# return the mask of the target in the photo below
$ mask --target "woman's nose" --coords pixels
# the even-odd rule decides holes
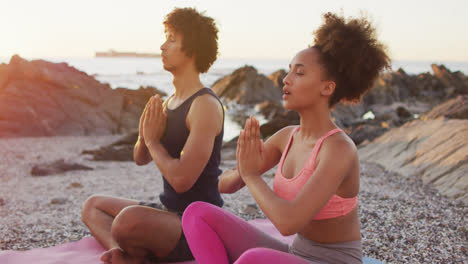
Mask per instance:
[[[290,72],[286,73],[288,74],[283,78],[283,84],[288,85],[290,85],[290,79],[289,78]]]

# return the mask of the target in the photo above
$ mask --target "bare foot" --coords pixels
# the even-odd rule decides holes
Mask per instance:
[[[100,258],[104,263],[105,264],[142,264],[144,260],[144,258],[137,258],[129,255],[119,248],[113,248],[103,253]]]
[[[121,250],[117,248],[113,248],[111,249],[110,249],[106,251],[101,255],[100,260],[106,264],[109,263],[113,263],[111,262],[112,256],[112,251],[117,250]]]

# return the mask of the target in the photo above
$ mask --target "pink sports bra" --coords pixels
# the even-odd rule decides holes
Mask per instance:
[[[276,194],[282,198],[290,201],[293,200],[313,173],[315,169],[315,161],[322,144],[326,138],[334,134],[343,131],[340,129],[333,129],[320,138],[315,145],[310,156],[306,162],[302,170],[294,177],[290,179],[284,177],[282,173],[284,161],[289,150],[294,135],[301,127],[297,127],[291,134],[289,141],[281,158],[274,178],[273,189]],[[343,198],[335,194],[330,199],[327,203],[317,214],[312,220],[318,220],[334,218],[346,215],[356,207],[358,198],[357,196],[350,198]]]

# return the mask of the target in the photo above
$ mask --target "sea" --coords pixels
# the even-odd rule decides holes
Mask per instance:
[[[52,62],[65,62],[81,71],[93,76],[102,83],[107,83],[113,88],[121,87],[131,89],[137,89],[142,86],[152,86],[169,94],[173,94],[172,75],[163,69],[161,60],[158,58],[138,58],[116,57],[112,58],[94,57],[76,57],[72,58],[41,58]],[[207,73],[201,75],[201,80],[204,85],[209,87],[217,80],[231,73],[237,69],[246,65],[254,66],[261,74],[269,75],[274,72],[281,69],[287,70],[289,63],[289,59],[274,59],[220,58],[215,62]],[[432,73],[431,66],[432,63],[445,65],[451,72],[460,71],[468,75],[468,62],[448,61],[392,61],[392,69],[395,70],[402,68],[407,74],[416,74],[428,72]],[[241,128],[226,115],[224,140],[227,141],[237,136]],[[0,63],[8,63],[10,58],[0,58]]]

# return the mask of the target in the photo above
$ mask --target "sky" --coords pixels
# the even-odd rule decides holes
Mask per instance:
[[[217,0],[84,0],[77,1],[51,0],[0,0],[0,57],[8,58],[15,54],[28,58],[93,57],[96,51],[105,51],[109,50],[159,53],[165,37],[162,23],[166,14],[176,7],[194,7],[215,19],[219,29],[219,49],[221,58],[291,58],[299,51],[313,43],[313,32],[322,22],[322,14],[329,11],[340,13],[346,16],[357,16],[364,14],[369,17],[377,29],[379,39],[387,46],[392,60],[444,61],[468,61],[468,19],[465,14],[468,9],[468,1],[464,0],[404,0],[385,1],[377,0],[329,1],[301,0],[237,0],[233,1]]]

